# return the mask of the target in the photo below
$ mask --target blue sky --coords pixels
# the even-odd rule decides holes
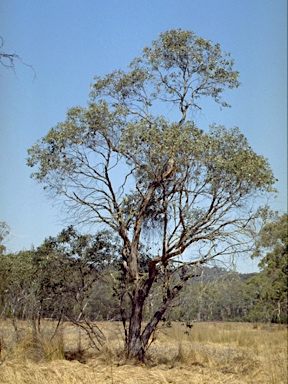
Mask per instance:
[[[16,64],[16,74],[0,66],[1,149],[0,156],[1,198],[0,221],[6,221],[11,228],[10,238],[6,245],[8,250],[14,252],[30,248],[32,244],[38,246],[48,235],[56,235],[65,225],[61,220],[61,209],[48,199],[40,186],[29,177],[31,170],[26,165],[27,149],[38,139],[45,135],[51,127],[64,120],[68,108],[77,105],[85,106],[94,75],[104,75],[116,69],[124,69],[134,57],[140,55],[142,48],[156,39],[159,33],[174,28],[192,30],[198,35],[220,44],[223,50],[230,52],[235,60],[235,69],[240,72],[241,87],[228,93],[225,98],[233,107],[220,112],[217,106],[208,109],[199,116],[199,124],[205,126],[215,122],[229,127],[238,126],[245,135],[254,150],[268,159],[278,181],[279,197],[271,206],[281,212],[286,211],[287,203],[287,6],[287,0],[108,0],[51,0],[42,2],[38,0],[10,0],[0,3],[0,33],[5,43],[3,50],[20,55],[26,63],[33,65],[37,78],[30,68],[20,64]],[[248,262],[239,269],[254,270],[257,264]]]

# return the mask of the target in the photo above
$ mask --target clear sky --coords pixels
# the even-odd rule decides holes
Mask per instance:
[[[16,74],[0,66],[1,149],[0,156],[1,197],[0,220],[8,223],[11,229],[10,240],[5,244],[8,250],[14,252],[40,245],[46,236],[55,235],[65,226],[61,220],[61,211],[45,195],[41,186],[29,177],[31,170],[26,165],[27,149],[38,139],[44,136],[52,126],[64,120],[68,108],[78,105],[86,106],[91,83],[95,75],[104,75],[116,69],[124,69],[135,56],[139,56],[143,47],[150,44],[160,33],[173,28],[192,30],[198,35],[220,44],[223,50],[230,52],[235,60],[235,69],[240,72],[241,87],[228,93],[225,99],[233,108],[221,111],[216,107],[202,113],[199,123],[207,126],[211,123],[223,124],[227,127],[238,126],[245,135],[254,150],[268,159],[278,181],[279,198],[273,202],[272,208],[284,212],[287,208],[287,25],[287,0],[77,0],[10,0],[0,2],[0,33],[5,43],[2,49],[9,53],[18,53],[26,63],[33,65],[37,78],[30,68],[20,64],[16,64]],[[239,269],[253,271],[258,263],[248,262]]]

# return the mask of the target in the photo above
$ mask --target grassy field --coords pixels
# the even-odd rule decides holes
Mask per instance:
[[[105,333],[108,341],[102,350],[98,352],[89,348],[89,342],[84,334],[78,329],[67,323],[52,339],[54,323],[48,321],[36,341],[27,323],[19,323],[17,335],[10,323],[3,320],[0,324],[1,349],[0,370],[0,383],[11,384],[49,384],[100,384],[104,383],[117,384],[168,384],[214,384],[219,383],[226,384],[276,384],[287,383],[287,330],[285,326],[236,323],[195,323],[191,330],[181,323],[174,323],[169,328],[161,327],[157,334],[157,338],[148,351],[146,364],[128,364],[122,358],[123,342],[121,325],[117,323],[102,323],[98,324]]]

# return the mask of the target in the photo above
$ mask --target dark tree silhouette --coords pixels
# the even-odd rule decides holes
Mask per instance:
[[[31,68],[35,76],[35,72],[32,66],[24,62],[23,60],[18,54],[14,53],[8,53],[2,50],[2,49],[4,45],[4,41],[2,37],[0,35],[0,64],[4,67],[8,69],[11,69],[15,74],[15,63],[18,62],[19,62],[24,65]]]

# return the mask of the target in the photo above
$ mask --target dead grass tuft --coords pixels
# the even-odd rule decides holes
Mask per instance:
[[[255,327],[251,324],[225,323],[196,323],[187,335],[186,327],[174,322],[172,327],[160,330],[156,341],[151,347],[147,356],[147,364],[128,364],[123,359],[123,338],[118,323],[103,323],[99,325],[104,331],[108,341],[101,352],[92,349],[86,336],[78,329],[67,323],[61,330],[52,337],[49,325],[37,339],[24,324],[17,340],[13,337],[12,329],[5,323],[0,323],[2,344],[0,374],[2,384],[61,384],[101,384],[105,383],[116,384],[165,384],[253,384],[282,384],[287,382],[287,337],[287,330],[283,327],[259,325]]]

